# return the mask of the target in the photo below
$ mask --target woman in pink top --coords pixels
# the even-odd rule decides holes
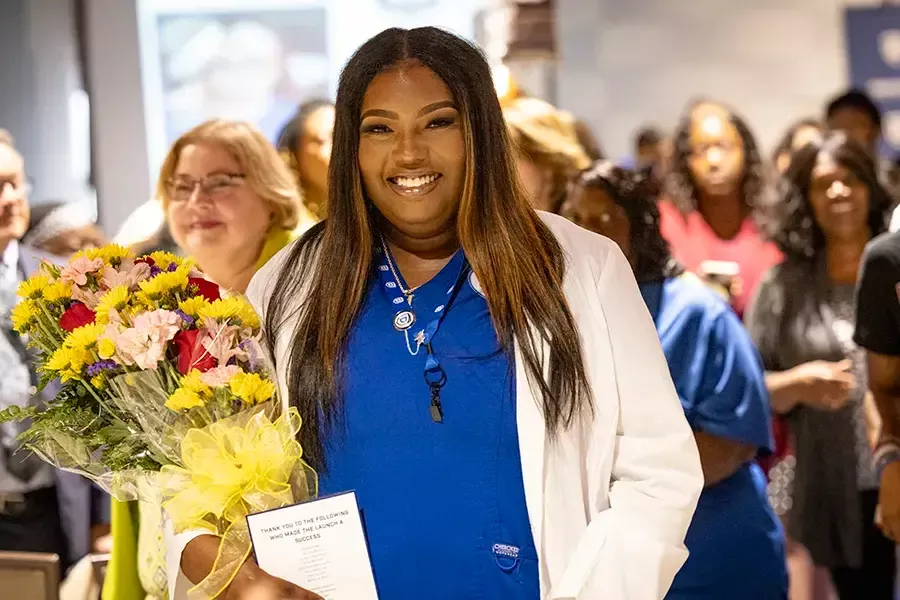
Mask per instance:
[[[768,189],[763,162],[754,139],[743,120],[731,110],[716,102],[700,101],[690,106],[676,132],[671,169],[667,183],[668,198],[660,203],[662,233],[672,246],[673,254],[686,268],[696,273],[712,284],[717,284],[727,290],[733,308],[741,315],[763,274],[771,267],[781,262],[782,256],[774,244],[763,240],[756,223],[756,214],[763,207]]]

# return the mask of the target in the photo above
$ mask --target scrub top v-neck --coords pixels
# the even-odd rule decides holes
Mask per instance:
[[[363,514],[379,596],[388,599],[470,600],[479,599],[537,600],[539,596],[538,566],[525,499],[516,423],[514,359],[501,350],[485,298],[461,251],[431,280],[414,291],[411,304],[417,320],[405,333],[393,325],[397,308],[382,288],[377,273],[372,274],[365,300],[348,338],[341,384],[343,408],[325,443],[327,469],[319,475],[321,495],[355,489]],[[429,409],[431,394],[423,376],[426,348],[417,346],[416,337],[442,305],[446,306],[440,326],[432,341],[432,349],[448,379],[440,392],[444,421],[435,423]]]

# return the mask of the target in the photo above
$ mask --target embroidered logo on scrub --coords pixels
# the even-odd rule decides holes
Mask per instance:
[[[512,572],[518,564],[520,552],[519,547],[506,544],[497,543],[492,546],[492,553],[495,561],[499,568],[506,572]]]

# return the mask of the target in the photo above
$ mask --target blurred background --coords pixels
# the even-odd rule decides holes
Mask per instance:
[[[18,180],[0,186],[32,204],[32,243],[55,241],[52,252],[60,255],[110,239],[144,248],[175,248],[177,242],[166,238],[163,205],[152,197],[163,159],[176,138],[199,123],[213,117],[253,121],[287,160],[304,201],[298,232],[323,215],[335,91],[341,67],[359,45],[385,28],[431,25],[449,29],[481,45],[494,70],[496,86],[518,146],[519,171],[537,208],[559,211],[574,175],[600,156],[647,172],[661,196],[664,179],[677,179],[691,145],[693,120],[682,118],[682,148],[672,138],[689,102],[705,98],[739,109],[711,146],[718,154],[751,147],[751,129],[758,143],[743,161],[741,178],[781,176],[793,153],[826,130],[841,130],[858,141],[881,185],[890,188],[890,210],[900,206],[900,2],[861,0],[431,0],[0,0],[0,130],[0,147],[17,147],[26,167],[14,156]],[[731,268],[762,256],[741,281],[734,270],[706,273],[740,280],[746,300],[755,281],[782,256],[754,230],[746,230],[755,246],[740,246],[733,256],[700,255],[695,266],[678,256],[698,238],[688,230],[678,240],[664,230],[678,257],[691,271],[708,263]],[[108,513],[92,517],[91,553],[62,600],[96,598],[110,549]],[[20,556],[9,564],[0,556],[0,580],[5,586],[21,573],[21,561],[59,580],[59,566]],[[761,207],[743,187],[734,199],[749,223]],[[37,598],[56,598],[55,583],[43,590],[22,578],[20,589],[37,590]],[[0,525],[8,507],[0,492]],[[900,228],[900,210],[896,211],[894,230]],[[715,241],[725,248],[732,238]]]
[[[799,115],[820,113],[823,98],[852,83],[862,84],[883,105],[885,150],[900,150],[900,78],[900,8],[885,2],[825,0],[730,2],[719,0],[568,0],[511,2],[492,0],[2,0],[0,43],[4,59],[0,67],[0,123],[11,131],[25,157],[34,185],[32,203],[54,198],[79,199],[97,210],[100,226],[112,232],[151,194],[150,183],[170,140],[190,125],[212,115],[253,119],[272,137],[302,99],[333,95],[341,65],[361,42],[387,26],[441,25],[479,42],[496,64],[506,64],[521,87],[577,115],[590,126],[612,158],[629,153],[634,130],[646,122],[673,123],[688,99],[705,94],[741,108],[765,148],[770,148],[788,123]]]

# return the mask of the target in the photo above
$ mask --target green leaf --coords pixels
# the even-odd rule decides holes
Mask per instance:
[[[51,383],[57,380],[58,378],[54,372],[46,371],[40,368],[40,375],[37,387],[36,388],[36,393],[40,393]]]
[[[29,407],[25,408],[13,405],[0,412],[0,424],[5,423],[22,421],[29,418],[33,418],[41,412],[39,408],[35,407]]]

